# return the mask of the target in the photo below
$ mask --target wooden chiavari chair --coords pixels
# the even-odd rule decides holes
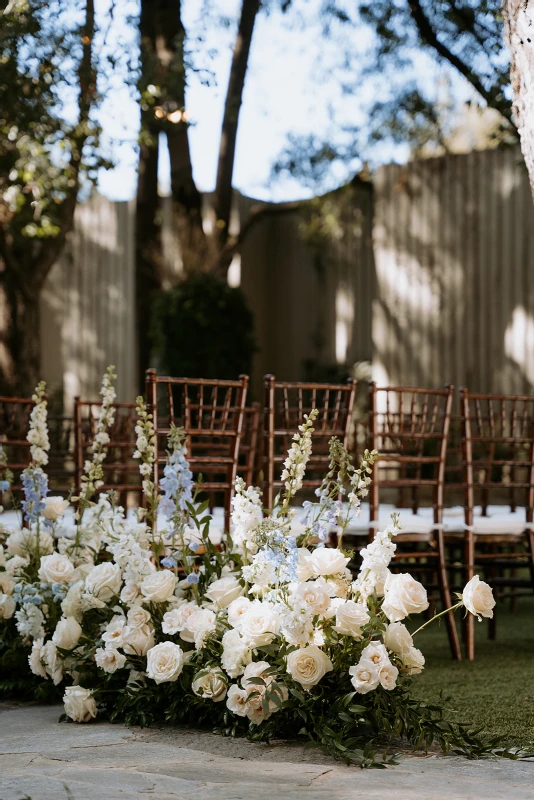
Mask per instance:
[[[391,565],[393,571],[403,568],[416,573],[425,572],[435,576],[444,608],[452,605],[446,565],[443,524],[444,485],[447,444],[454,388],[450,386],[443,390],[431,390],[403,387],[377,387],[375,383],[370,383],[370,434],[369,449],[376,449],[380,455],[373,468],[369,507],[370,517],[370,539],[376,529],[382,529],[390,523],[390,515],[381,511],[381,503],[385,497],[397,504],[403,492],[408,491],[409,495],[406,512],[399,512],[402,531],[395,536],[397,551]],[[451,652],[454,658],[461,659],[460,645],[453,615],[448,613],[446,620]]]
[[[464,558],[466,579],[470,580],[477,571],[481,571],[485,579],[502,598],[504,589],[511,589],[512,596],[521,588],[534,590],[534,397],[522,396],[474,394],[462,388],[461,398],[463,429],[463,452],[465,475],[465,509]],[[465,621],[467,656],[472,660],[475,654],[474,617],[469,614]],[[490,622],[490,637],[495,637],[495,617]],[[524,572],[526,568],[528,574],[516,576],[517,570]]]
[[[329,463],[329,440],[336,435],[347,448],[357,385],[355,380],[349,379],[346,384],[330,384],[303,382],[278,382],[272,374],[264,377],[265,399],[263,442],[264,501],[267,508],[272,508],[276,492],[283,487],[280,475],[294,436],[305,415],[317,407],[319,414],[314,424],[313,451],[307,467],[303,488],[317,488],[321,483]]]
[[[21,481],[21,473],[28,465],[30,461],[30,444],[27,439],[30,415],[34,405],[32,400],[28,398],[3,397],[0,400],[0,444],[4,451],[7,461],[7,467],[13,474],[13,482],[10,489],[15,497],[19,496],[22,488]]]
[[[107,454],[102,466],[104,474],[103,484],[98,493],[113,491],[117,493],[121,504],[127,508],[129,495],[133,495],[134,503],[139,504],[142,498],[142,481],[139,471],[139,462],[133,459],[136,440],[135,426],[137,422],[136,403],[113,403],[112,406],[115,411],[114,423],[106,430],[110,437],[110,442],[107,446]],[[75,489],[78,496],[81,490],[81,481],[85,461],[91,459],[89,448],[93,441],[102,401],[85,401],[76,396],[74,403],[75,475]]]
[[[256,402],[244,409],[243,430],[243,434],[241,440],[238,473],[244,480],[247,486],[253,485],[256,478],[257,468],[257,459],[261,404]]]
[[[190,468],[195,476],[202,474],[202,489],[211,496],[222,493],[226,525],[229,525],[231,502],[234,492],[234,482],[237,475],[249,377],[244,375],[237,380],[195,379],[159,376],[154,368],[146,372],[146,389],[147,399],[152,411],[157,443],[154,482],[158,485],[160,473],[166,461],[165,451],[171,423],[184,428]]]

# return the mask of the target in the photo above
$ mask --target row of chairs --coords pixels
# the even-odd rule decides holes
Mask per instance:
[[[267,508],[281,487],[279,477],[288,447],[304,414],[318,407],[313,453],[304,488],[311,491],[319,484],[328,462],[328,441],[335,434],[357,455],[366,447],[379,450],[381,457],[375,465],[368,506],[363,509],[361,518],[348,532],[349,541],[358,550],[377,527],[386,525],[392,510],[399,510],[403,531],[398,537],[397,566],[424,572],[447,606],[451,604],[451,591],[480,570],[501,595],[508,593],[515,599],[522,588],[532,591],[534,571],[534,397],[460,393],[460,414],[453,414],[455,395],[453,387],[440,390],[377,386],[371,382],[364,413],[354,414],[358,383],[334,384],[280,382],[266,375],[264,408],[257,403],[247,406],[248,379],[245,375],[236,381],[198,380],[164,377],[149,369],[146,378],[146,398],[152,410],[157,437],[156,483],[165,460],[166,438],[172,422],[185,428],[190,463],[194,474],[203,473],[203,487],[215,505],[221,497],[228,517],[235,478],[240,473],[247,483],[262,482]],[[135,433],[135,404],[117,403],[103,490],[116,489],[124,498],[139,491],[137,463],[131,460]],[[25,466],[22,450],[27,422],[23,409],[31,410],[30,402],[0,397],[0,434],[19,469]],[[100,404],[76,399],[74,419],[74,477],[78,486]],[[460,643],[452,615],[446,615],[452,656],[460,658]],[[467,620],[464,630],[468,658],[474,658],[474,625]]]

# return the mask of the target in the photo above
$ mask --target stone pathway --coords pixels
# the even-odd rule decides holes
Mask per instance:
[[[341,765],[315,751],[303,751],[302,746],[282,744],[269,746],[225,739],[208,733],[179,729],[132,729],[99,721],[88,725],[58,724],[61,708],[57,706],[3,706],[0,715],[0,800],[140,800],[149,796],[161,800],[342,800],[385,800],[534,800],[534,763],[491,760],[472,762],[458,758],[433,755],[426,757],[405,756],[398,766],[385,770],[362,770]]]

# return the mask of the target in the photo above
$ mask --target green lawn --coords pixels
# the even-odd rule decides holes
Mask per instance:
[[[498,606],[497,641],[490,641],[487,636],[487,622],[476,623],[476,661],[453,662],[450,656],[445,626],[437,622],[424,630],[416,638],[414,643],[423,651],[426,659],[426,667],[422,674],[413,679],[414,692],[416,696],[427,700],[436,699],[441,691],[451,697],[450,706],[455,711],[454,718],[463,721],[469,721],[491,734],[504,735],[507,744],[534,745],[534,598],[526,597],[518,600],[518,612],[514,615],[509,611],[509,601],[501,601]],[[461,627],[461,615],[457,612],[457,624]]]

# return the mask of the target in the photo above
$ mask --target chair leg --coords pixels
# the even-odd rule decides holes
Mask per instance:
[[[466,583],[474,576],[474,561],[475,541],[473,531],[466,531],[464,562],[466,569]],[[475,656],[475,619],[473,615],[468,613],[465,617],[464,624],[467,658],[469,660],[474,660]]]
[[[441,530],[437,534],[437,539],[439,566],[439,582],[441,590],[441,598],[444,608],[450,607],[452,603],[448,579],[445,556],[444,536]],[[452,612],[445,616],[452,657],[456,660],[462,660],[461,650],[454,615]]]

